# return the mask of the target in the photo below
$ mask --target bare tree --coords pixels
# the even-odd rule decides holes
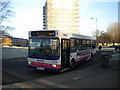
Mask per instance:
[[[101,38],[104,33],[104,31],[96,30],[94,31],[93,32],[93,36],[97,38],[95,39],[99,42],[103,41],[102,40]]]
[[[120,23],[118,23],[118,43],[120,43]]]
[[[11,2],[7,0],[5,1],[0,1],[0,23],[1,25],[3,21],[7,21],[11,22],[9,19],[14,16],[14,12],[12,11],[12,7],[10,5]]]
[[[6,26],[3,24],[1,23],[6,22],[11,22],[10,19],[10,18],[14,17],[15,13],[12,11],[11,2],[8,0],[0,0],[0,37],[7,36],[11,36],[6,32],[9,30],[14,30],[14,28],[10,26]]]
[[[100,42],[114,43],[113,44],[113,46],[115,42],[118,43],[120,43],[120,23],[111,23],[111,25],[110,23],[106,32],[105,32],[98,30],[97,30],[93,32],[93,36],[95,36],[97,41]]]
[[[115,42],[120,43],[120,35],[119,37],[120,33],[120,30],[118,26],[118,23],[113,23],[109,24],[107,31],[108,34],[111,40],[111,42]]]
[[[107,32],[102,32],[100,36],[99,37],[99,42],[108,43],[112,42],[111,41],[111,40]]]

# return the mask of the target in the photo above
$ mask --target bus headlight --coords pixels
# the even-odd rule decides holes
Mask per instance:
[[[29,62],[28,60],[28,64],[31,64],[30,60]]]
[[[52,65],[52,67],[56,67],[56,65]]]

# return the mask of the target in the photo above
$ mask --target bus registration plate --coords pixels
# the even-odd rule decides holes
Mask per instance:
[[[39,70],[44,70],[44,68],[38,67],[36,68]]]

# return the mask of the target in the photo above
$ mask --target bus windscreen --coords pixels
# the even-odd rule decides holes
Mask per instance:
[[[60,52],[59,39],[53,38],[54,39],[48,38],[36,38],[38,39],[34,38],[31,38],[30,41],[29,49],[29,53],[28,57],[36,58],[45,59],[55,60],[59,59],[60,55]]]

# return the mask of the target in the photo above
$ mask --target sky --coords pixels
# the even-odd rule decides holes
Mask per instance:
[[[80,34],[92,36],[92,33],[95,29],[96,31],[96,18],[97,20],[97,25],[98,30],[106,31],[109,24],[111,23],[118,22],[118,1],[120,0],[79,0],[80,10]],[[45,4],[45,0],[12,0],[13,11],[15,12],[15,17],[11,19],[12,23],[6,23],[4,24],[9,25],[15,28],[15,30],[11,31],[10,30],[10,34],[14,36],[15,37],[23,38],[28,39],[28,33],[29,31],[38,30],[42,30],[43,28],[43,5]],[[92,18],[94,19],[91,19]]]
[[[99,2],[93,1],[95,2],[89,2],[91,3],[87,4],[87,6],[83,8],[81,5],[80,9],[81,7],[80,16],[80,27],[81,33],[88,35],[92,35],[92,33],[95,29],[96,31],[96,22],[97,24],[97,29],[102,31],[106,31],[109,24],[111,23],[118,22],[118,2]],[[97,18],[97,23],[96,21]],[[92,18],[94,19],[91,19]]]

